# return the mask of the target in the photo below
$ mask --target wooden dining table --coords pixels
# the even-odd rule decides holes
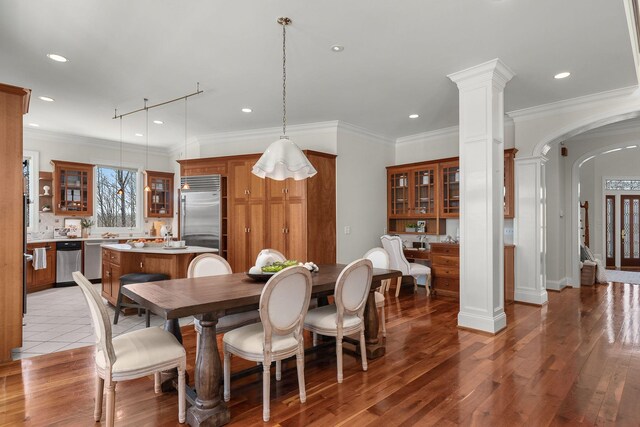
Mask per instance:
[[[219,318],[225,315],[257,309],[264,283],[255,281],[242,272],[225,275],[178,279],[127,285],[123,287],[123,294],[149,310],[165,319],[165,329],[173,333],[181,343],[182,339],[178,319],[183,317],[192,316],[200,320],[202,331],[199,337],[199,350],[195,367],[195,398],[187,412],[187,423],[192,426],[219,426],[230,422],[230,412],[222,397],[220,383],[222,376],[221,362],[216,339],[216,325]],[[384,343],[379,337],[378,316],[375,302],[374,291],[382,280],[397,278],[402,275],[400,271],[374,268],[371,288],[365,310],[365,335],[368,359],[380,357],[385,353]],[[312,297],[318,297],[332,295],[338,276],[346,265],[339,264],[319,265],[319,271],[312,274]]]

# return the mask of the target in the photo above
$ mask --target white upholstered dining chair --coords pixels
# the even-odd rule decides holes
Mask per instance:
[[[426,276],[426,285],[427,295],[430,295],[431,291],[431,269],[425,265],[414,263],[409,263],[404,255],[403,250],[402,242],[399,236],[384,235],[380,238],[384,248],[388,252],[390,264],[388,268],[401,271],[404,276],[412,276],[414,279],[414,291],[417,291],[417,284],[416,279],[421,276]],[[399,294],[402,277],[397,278],[396,293],[396,298]]]
[[[389,269],[389,254],[382,248],[373,248],[364,255],[364,259],[368,259],[372,262],[373,268]],[[379,288],[374,292],[376,306],[381,312],[381,320],[383,337],[386,337],[385,301],[385,297],[384,294],[391,280],[384,280]]]
[[[189,265],[187,273],[188,278],[223,275],[233,273],[229,263],[223,258],[214,254],[207,253],[196,256]],[[223,333],[235,328],[248,324],[257,322],[260,318],[257,310],[232,314],[220,317],[216,326],[216,333]],[[202,328],[198,319],[194,319],[194,326],[196,333],[196,361],[199,353],[199,338]]]
[[[185,384],[186,352],[174,335],[158,327],[151,327],[123,334],[113,338],[109,318],[100,295],[90,282],[79,272],[74,272],[72,276],[83,292],[91,313],[92,322],[97,338],[95,358],[97,377],[94,417],[95,422],[101,421],[103,393],[106,387],[106,424],[110,427],[114,426],[115,404],[115,384],[120,381],[135,379],[154,374],[155,392],[160,393],[160,372],[175,368],[178,370],[178,418],[180,423],[184,423],[186,406]]]
[[[372,278],[372,262],[367,259],[359,259],[346,266],[340,274],[336,282],[334,293],[335,304],[323,306],[308,311],[303,327],[315,334],[336,337],[337,375],[337,382],[342,384],[343,378],[342,340],[344,336],[360,332],[360,338],[362,369],[367,370],[366,346],[364,333],[365,327],[363,316]]]
[[[283,270],[271,277],[262,290],[259,307],[261,323],[247,325],[227,332],[223,337],[224,369],[224,401],[230,401],[230,368],[231,354],[253,361],[263,363],[263,420],[268,421],[270,417],[270,367],[272,361],[276,360],[276,379],[281,380],[281,360],[296,355],[300,402],[304,403],[306,399],[304,376],[304,359],[303,322],[308,309],[311,293],[312,280],[309,271],[305,267],[295,266]]]

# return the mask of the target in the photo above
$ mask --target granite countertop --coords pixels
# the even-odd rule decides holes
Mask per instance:
[[[187,253],[191,254],[196,253],[218,253],[217,249],[195,246],[190,246],[183,248],[166,248],[163,246],[146,246],[142,248],[135,248],[134,246],[127,244],[103,244],[102,247],[120,252],[140,253],[159,254],[165,254],[169,255],[174,254],[183,254]]]

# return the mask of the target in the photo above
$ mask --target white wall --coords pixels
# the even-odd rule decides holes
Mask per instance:
[[[395,148],[392,142],[357,131],[350,127],[339,126],[337,136],[338,155],[337,160],[337,208],[338,212],[337,223],[338,262],[348,263],[363,256],[368,249],[381,246],[380,238],[386,227],[387,200],[386,195],[386,166],[394,164]],[[351,234],[345,234],[345,227],[349,227]]]
[[[547,252],[546,257],[547,289],[552,289],[559,290],[566,285],[565,262],[565,240],[564,231],[566,215],[564,213],[565,209],[564,196],[565,192],[564,183],[564,158],[560,154],[560,145],[554,145],[549,151],[546,156],[549,160],[545,163],[547,191]]]

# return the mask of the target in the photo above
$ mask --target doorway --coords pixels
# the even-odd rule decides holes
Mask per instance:
[[[621,219],[620,250],[621,268],[630,267],[640,267],[640,195],[621,195],[620,198],[621,207],[620,211]]]

